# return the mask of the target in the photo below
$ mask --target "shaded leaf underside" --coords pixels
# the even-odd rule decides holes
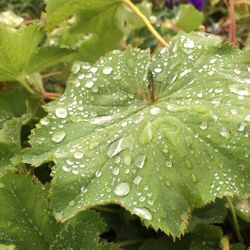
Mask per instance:
[[[183,234],[188,224],[190,209],[203,206],[217,197],[228,195],[247,196],[250,190],[249,177],[249,154],[250,150],[249,135],[250,105],[249,90],[249,71],[247,55],[227,45],[222,45],[220,38],[197,33],[187,35],[181,33],[171,43],[170,47],[163,50],[151,60],[149,52],[129,49],[124,52],[115,51],[102,58],[93,66],[83,63],[76,63],[72,69],[73,73],[64,95],[57,101],[47,105],[48,116],[42,119],[33,132],[30,141],[32,148],[26,151],[23,161],[38,166],[44,162],[53,161],[57,164],[53,170],[53,177],[51,193],[52,205],[58,220],[65,221],[81,211],[99,204],[118,203],[134,214],[138,215],[147,225],[152,225],[154,229],[161,229],[168,234],[177,235]],[[147,84],[154,85],[156,101],[152,104]]]

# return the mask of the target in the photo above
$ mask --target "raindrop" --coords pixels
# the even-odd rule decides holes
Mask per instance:
[[[173,167],[173,165],[172,161],[166,161],[165,163],[166,167],[171,168]]]
[[[117,174],[118,176],[120,171],[119,167],[115,167],[114,169],[113,167],[112,173],[117,176]]]
[[[71,201],[70,201],[68,205],[71,207],[73,207],[75,205],[75,201],[73,200]]]
[[[75,152],[74,154],[74,158],[79,159],[81,159],[83,156],[83,152]]]
[[[49,124],[49,121],[47,117],[46,117],[42,119],[41,118],[40,122],[42,125],[46,125],[45,126]]]
[[[135,166],[142,169],[144,166],[146,158],[146,155],[139,155],[135,161]]]
[[[238,127],[238,131],[242,132],[246,129],[246,125],[244,124],[239,124]]]
[[[65,166],[62,167],[62,170],[66,172],[68,172],[72,169],[70,167],[65,165]]]
[[[150,110],[150,113],[153,115],[157,115],[161,113],[161,112],[160,108],[156,107],[152,107]]]
[[[135,185],[139,185],[143,178],[142,176],[136,176],[133,181],[133,182]]]
[[[155,68],[154,71],[156,73],[161,73],[162,71],[162,69],[160,68]]]
[[[137,207],[133,209],[133,212],[137,215],[143,219],[147,220],[151,220],[152,219],[152,215],[150,211],[146,208],[137,208]]]
[[[63,119],[67,117],[68,113],[66,109],[64,108],[56,108],[55,113],[58,118],[62,118]]]
[[[101,177],[102,173],[101,171],[96,171],[95,175],[96,175],[97,178]]]
[[[85,87],[90,89],[91,88],[94,86],[94,82],[90,80],[88,80],[85,85]]]
[[[200,126],[200,129],[205,130],[208,128],[208,123],[205,121],[203,121]]]
[[[59,143],[65,138],[66,134],[64,131],[59,131],[55,132],[52,136],[52,141],[56,143]]]
[[[195,44],[194,41],[190,40],[192,39],[187,39],[184,44],[183,43],[184,48],[190,48],[190,49],[194,48]]]
[[[112,67],[108,66],[103,69],[103,74],[108,75],[112,73],[113,69]]]
[[[115,188],[114,193],[118,196],[122,196],[120,197],[124,196],[128,195],[128,194],[130,191],[130,184],[127,182],[122,182],[118,184]]]
[[[230,133],[228,129],[224,127],[224,128],[221,129],[219,133],[220,133],[220,135],[227,139],[231,138],[230,137]]]
[[[246,114],[245,121],[250,121],[250,114],[248,114],[247,116]]]
[[[81,67],[79,64],[74,64],[71,69],[71,70],[73,74],[77,74],[79,71]]]
[[[192,174],[191,178],[193,183],[197,183],[198,180],[197,179],[196,175]]]

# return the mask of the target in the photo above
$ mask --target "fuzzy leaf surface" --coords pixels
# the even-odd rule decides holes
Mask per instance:
[[[179,34],[172,42],[170,46],[151,59],[149,52],[130,48],[123,52],[115,51],[100,59],[94,66],[84,63],[78,63],[73,66],[71,77],[64,95],[58,100],[45,106],[48,114],[33,131],[30,142],[33,147],[25,151],[24,161],[37,166],[45,162],[53,161],[57,164],[54,168],[51,195],[52,205],[58,220],[64,221],[74,216],[81,211],[93,206],[114,203],[119,204],[142,219],[147,226],[152,225],[156,230],[160,227],[165,233],[179,236],[186,230],[192,209],[203,206],[217,197],[222,197],[226,195],[244,197],[250,194],[249,169],[249,153],[250,149],[249,136],[250,93],[248,64],[249,60],[248,54],[239,51],[228,45],[223,45],[220,38],[199,33]],[[154,95],[150,90],[154,89]]]
[[[55,235],[58,229],[54,218],[48,209],[47,198],[47,192],[43,189],[42,185],[34,180],[29,176],[23,176],[9,172],[0,177],[0,202],[1,206],[0,215],[0,243],[11,244],[16,245],[17,249],[32,249],[47,250]]]

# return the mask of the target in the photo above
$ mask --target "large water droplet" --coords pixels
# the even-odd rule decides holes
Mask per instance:
[[[115,188],[114,193],[118,196],[122,196],[120,197],[124,196],[128,195],[128,194],[130,191],[130,184],[127,182],[122,182],[118,184]]]
[[[103,74],[108,75],[112,73],[113,69],[112,67],[108,66],[106,67],[104,67],[103,72]]]
[[[150,109],[150,113],[153,115],[157,115],[161,113],[161,109],[157,107],[153,107]]]
[[[66,134],[64,131],[59,131],[55,132],[52,136],[52,141],[56,143],[59,143],[65,138]]]
[[[221,129],[219,133],[221,133],[219,134],[225,138],[229,139],[230,137],[230,133],[228,129],[224,127],[224,128]]]
[[[94,86],[94,82],[92,80],[88,80],[85,85],[85,87],[90,89],[91,88]]]
[[[133,182],[135,185],[139,185],[143,178],[142,176],[136,176],[133,181]]]
[[[58,118],[62,118],[63,119],[67,117],[68,113],[66,109],[64,108],[56,108],[55,113]]]
[[[135,166],[139,168],[143,168],[145,163],[146,157],[146,155],[140,155],[136,158],[135,162]]]
[[[75,152],[74,154],[74,158],[79,159],[81,159],[83,156],[84,155],[83,152],[77,151],[79,152]]]
[[[40,122],[42,125],[46,125],[45,126],[49,124],[49,121],[47,117],[46,117],[42,119],[41,118]]]
[[[143,219],[147,220],[151,220],[152,219],[152,215],[150,211],[146,208],[139,208],[137,207],[133,209],[133,212],[137,215]]]
[[[184,42],[183,46],[186,48],[191,48],[189,49],[194,48],[195,44],[194,41],[190,40],[192,39],[188,39]]]

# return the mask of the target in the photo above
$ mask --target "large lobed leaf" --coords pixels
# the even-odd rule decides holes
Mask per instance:
[[[223,45],[220,38],[199,33],[179,35],[173,39],[169,48],[164,49],[150,61],[149,52],[130,48],[124,52],[115,51],[102,58],[93,66],[83,63],[76,63],[72,69],[73,73],[65,93],[59,100],[47,105],[48,116],[42,119],[33,132],[30,141],[32,148],[26,150],[24,161],[37,166],[45,162],[54,161],[56,165],[53,170],[51,197],[53,209],[58,220],[65,221],[85,209],[102,204],[117,203],[142,219],[147,226],[151,225],[155,229],[160,229],[169,234],[178,236],[184,233],[190,219],[190,211],[197,207],[201,207],[218,197],[235,195],[241,197],[248,196],[250,192],[249,171],[250,164],[249,155],[250,148],[249,137],[250,105],[249,90],[249,58],[247,52],[241,52],[228,45]]]

